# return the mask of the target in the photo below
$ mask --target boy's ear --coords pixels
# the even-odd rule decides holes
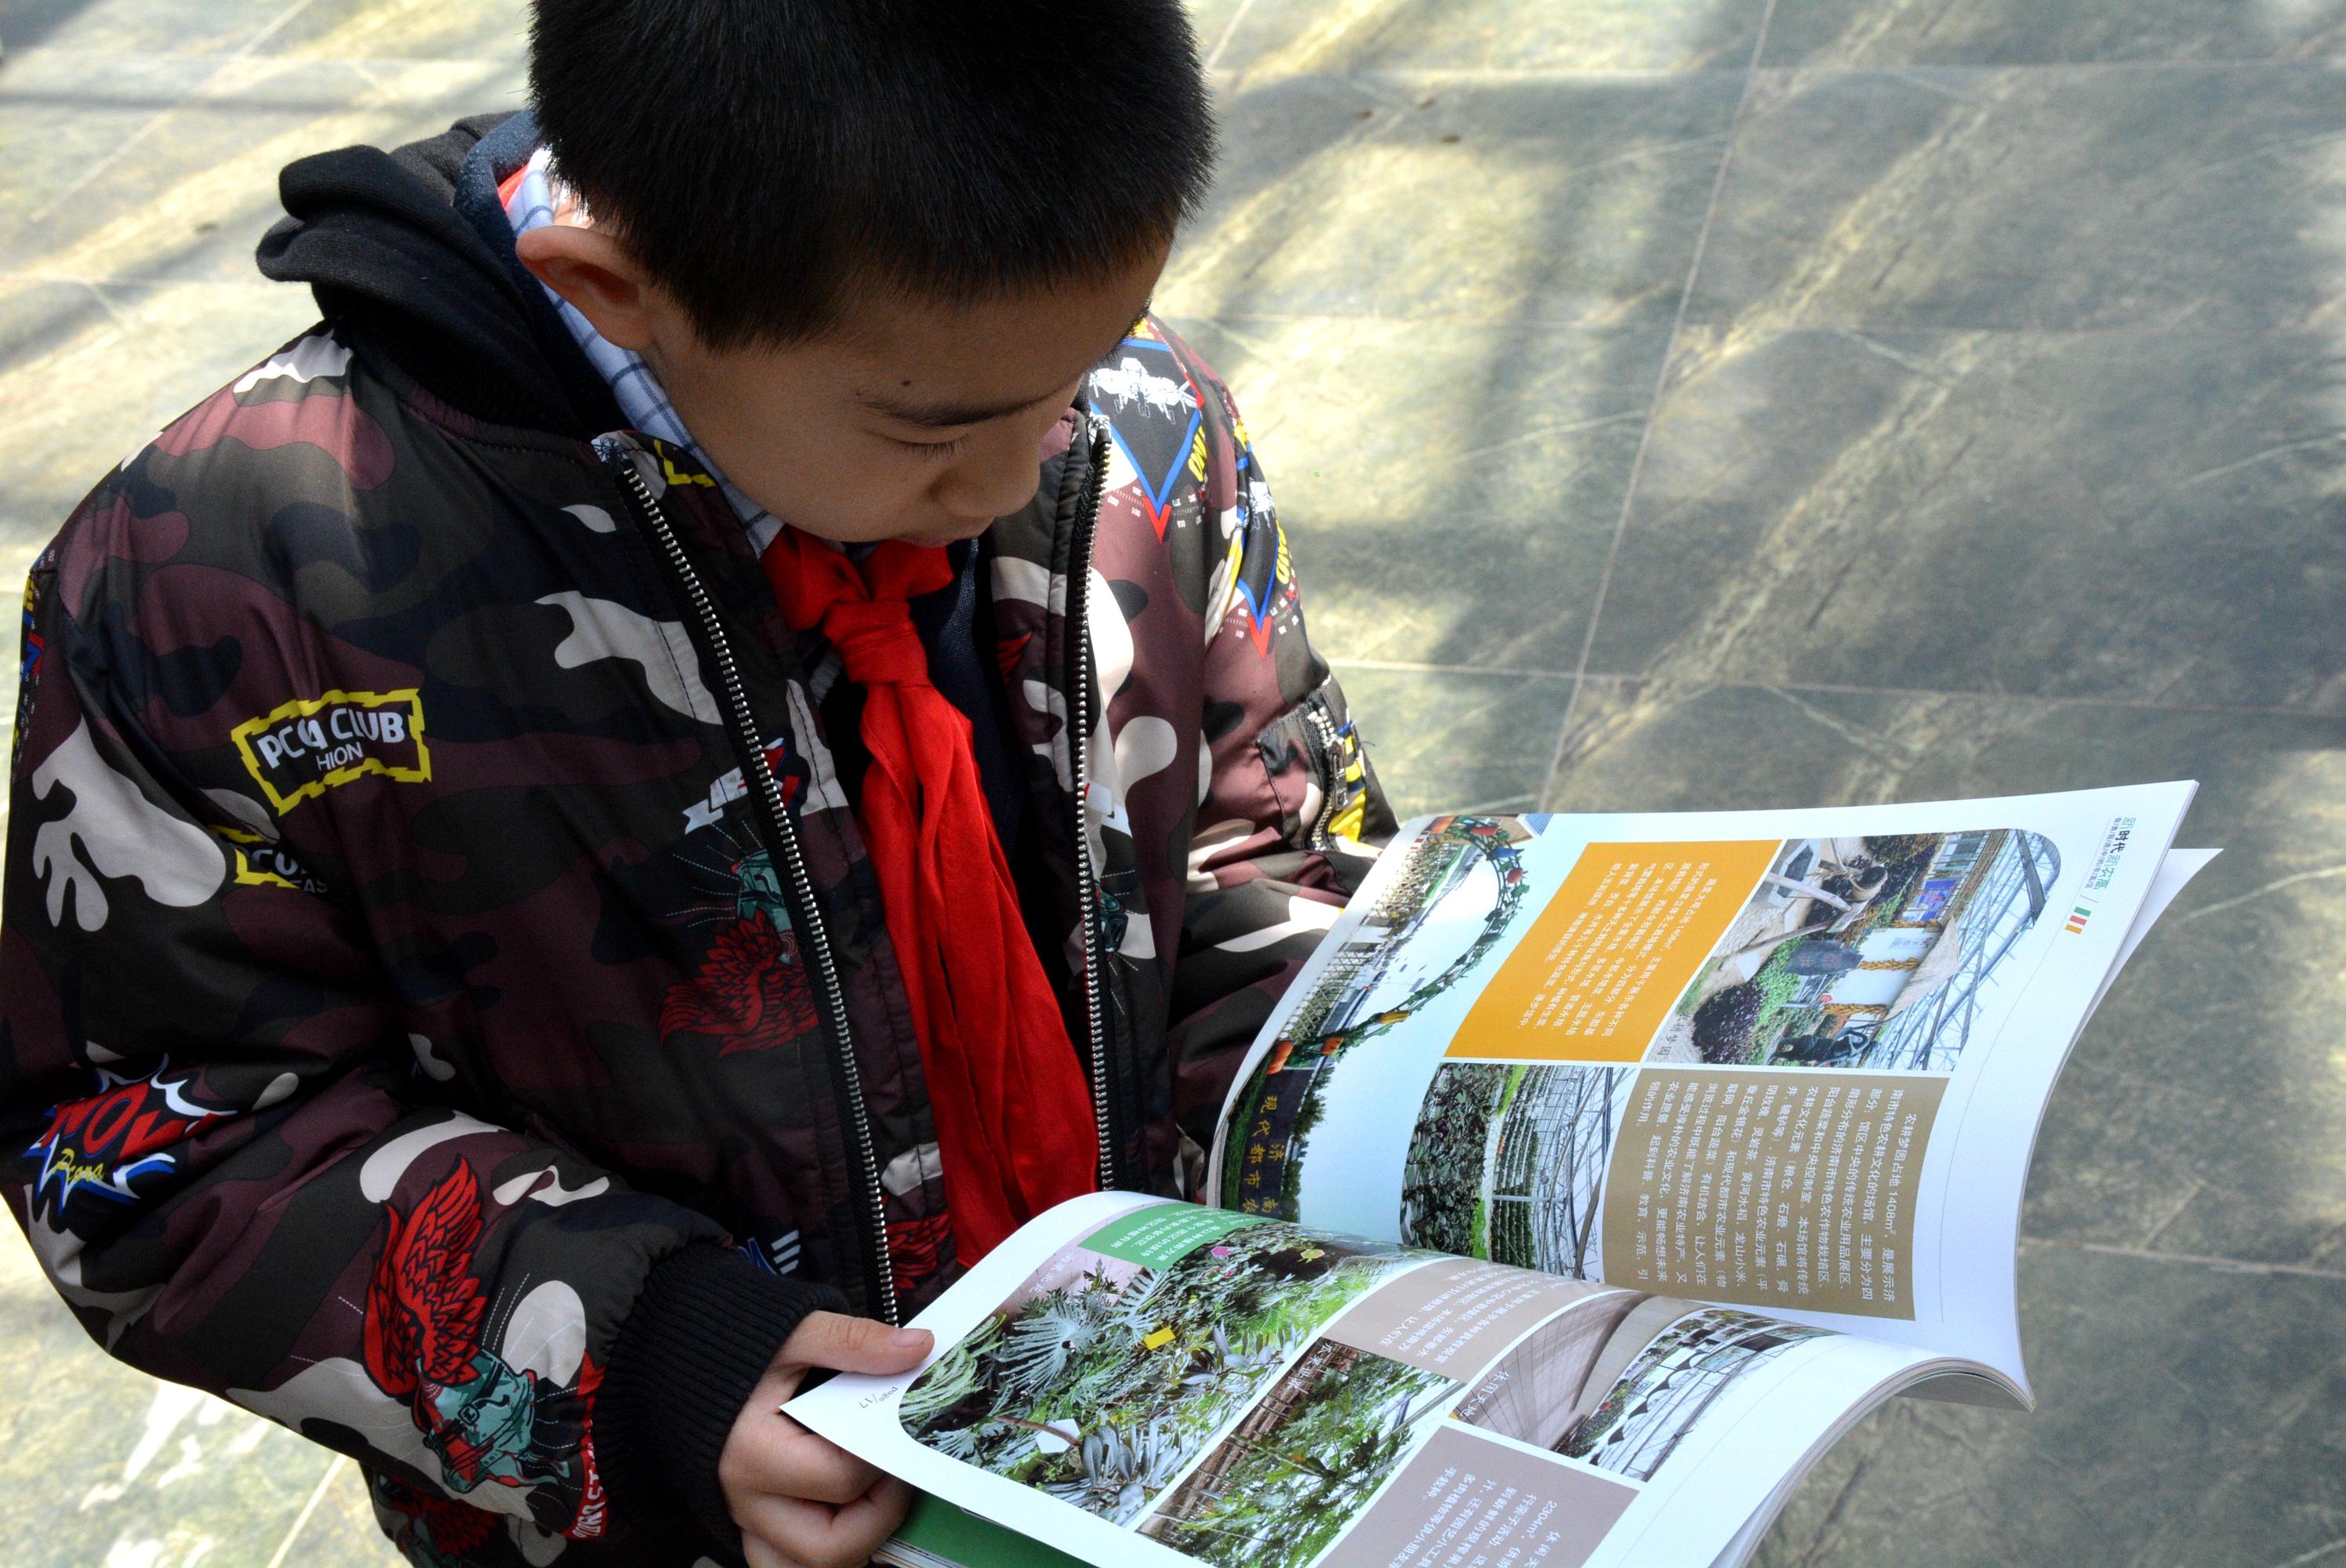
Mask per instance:
[[[663,303],[639,263],[608,233],[589,228],[552,223],[515,236],[515,256],[528,271],[582,313],[605,339],[619,348],[640,351],[651,346]]]

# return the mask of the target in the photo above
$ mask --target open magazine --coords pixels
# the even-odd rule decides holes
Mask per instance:
[[[1436,817],[1406,825],[1264,1026],[1226,1103],[1201,1206],[1106,1192],[1068,1202],[1024,1227],[921,1316],[938,1349],[913,1375],[837,1378],[787,1407],[805,1425],[928,1493],[882,1558],[906,1564],[1208,1563],[1228,1568],[1571,1568],[1583,1563],[1707,1568],[1744,1559],[1810,1462],[1872,1406],[1898,1391],[2027,1406],[2014,1290],[2020,1205],[2036,1126],[2066,1051],[2137,942],[2210,852],[2170,848],[2194,787],[2165,784],[2013,799],[1829,809],[1660,815]]]

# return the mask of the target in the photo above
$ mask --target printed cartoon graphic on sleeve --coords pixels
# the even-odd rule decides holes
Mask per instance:
[[[203,1105],[190,1097],[192,1074],[171,1076],[167,1058],[147,1076],[126,1076],[96,1068],[100,1092],[85,1098],[62,1102],[52,1109],[46,1131],[25,1153],[41,1161],[29,1200],[32,1214],[77,1235],[76,1221],[90,1206],[76,1202],[82,1196],[127,1209],[152,1195],[153,1181],[178,1165],[172,1148],[226,1109]]]
[[[426,1448],[440,1460],[443,1483],[460,1495],[485,1484],[527,1489],[552,1482],[554,1493],[572,1501],[586,1493],[585,1507],[546,1510],[533,1495],[531,1512],[544,1522],[547,1511],[582,1534],[600,1506],[589,1476],[582,1481],[583,1423],[558,1408],[592,1395],[600,1371],[590,1359],[583,1366],[575,1400],[549,1399],[535,1369],[517,1369],[482,1342],[489,1298],[469,1265],[483,1233],[482,1195],[470,1166],[460,1163],[407,1214],[387,1205],[383,1248],[368,1292],[364,1348],[367,1373],[384,1392],[407,1400]]]

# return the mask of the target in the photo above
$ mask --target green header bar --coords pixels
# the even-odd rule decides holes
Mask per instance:
[[[1086,1237],[1081,1244],[1095,1252],[1154,1269],[1168,1268],[1199,1247],[1217,1241],[1237,1229],[1264,1223],[1261,1217],[1179,1202],[1146,1207],[1115,1219]]]

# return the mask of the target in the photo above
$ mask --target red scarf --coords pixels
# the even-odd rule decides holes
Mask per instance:
[[[858,813],[911,1008],[928,1085],[957,1253],[964,1264],[976,1261],[1025,1221],[1061,1200],[1096,1189],[1096,1140],[1088,1089],[1053,992],[1029,939],[974,759],[969,719],[934,687],[906,599],[947,586],[954,575],[946,550],[892,541],[880,545],[859,567],[845,554],[795,528],[784,527],[762,560],[786,618],[798,630],[817,625],[842,657],[847,676],[865,690],[861,735],[870,758]]]

